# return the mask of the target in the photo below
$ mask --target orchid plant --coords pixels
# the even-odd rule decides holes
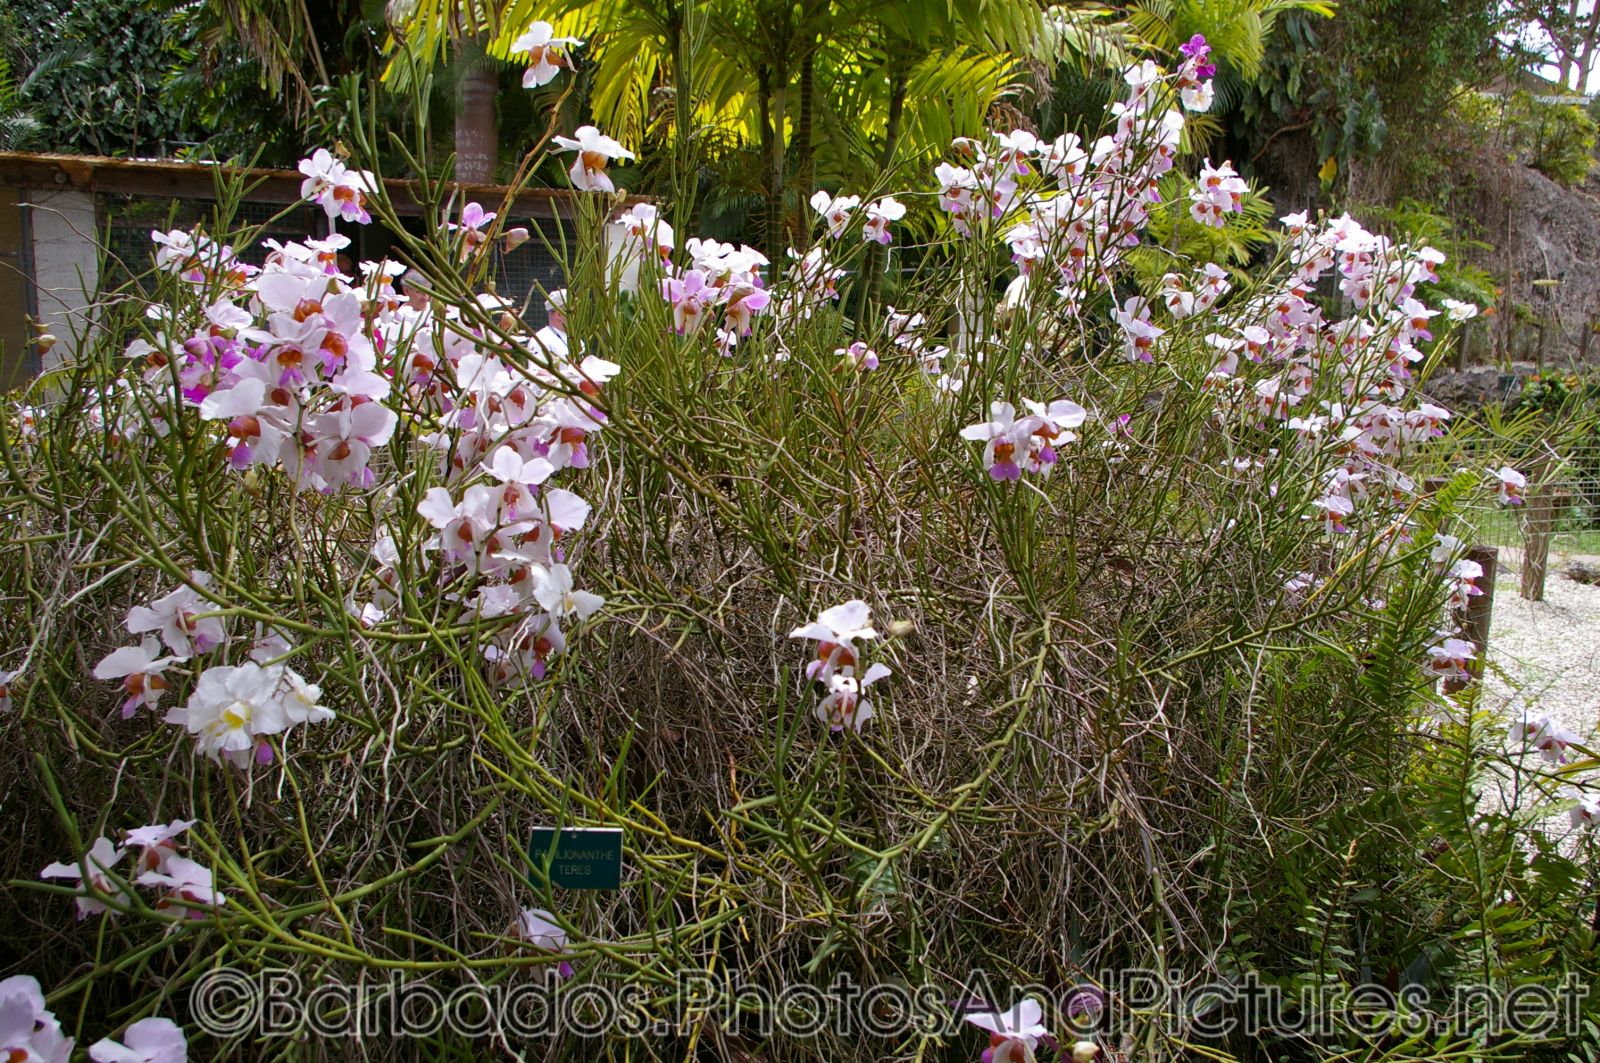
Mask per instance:
[[[429,184],[420,234],[402,221],[368,127],[301,163],[302,199],[336,224],[328,235],[281,241],[224,225],[152,232],[152,267],[72,366],[70,394],[43,379],[0,427],[20,610],[0,689],[7,726],[37,748],[42,808],[67,830],[25,873],[64,926],[70,910],[124,954],[82,951],[73,991],[115,978],[138,1004],[88,1049],[94,1060],[184,1059],[185,1036],[138,977],[159,961],[176,990],[216,963],[457,974],[487,984],[542,967],[559,989],[598,969],[629,987],[666,992],[671,971],[727,964],[807,975],[866,956],[896,977],[979,962],[1040,978],[1099,961],[1217,964],[1246,863],[1257,850],[1335,852],[1319,832],[1348,827],[1334,812],[1381,790],[1400,809],[1427,753],[1414,735],[1456,704],[1439,687],[1482,666],[1459,623],[1486,576],[1442,522],[1470,494],[1521,505],[1527,478],[1444,445],[1460,422],[1418,389],[1470,306],[1433,300],[1439,252],[1338,216],[1287,215],[1272,264],[1185,261],[1149,239],[1156,222],[1228,230],[1255,194],[1235,163],[1186,156],[1186,130],[1216,94],[1206,40],[1179,45],[1174,71],[1130,61],[1100,137],[1000,128],[959,140],[908,187],[811,192],[794,249],[694,237],[687,212],[619,194],[638,145],[581,125],[537,148],[567,170],[566,213],[543,228],[498,204]],[[625,888],[581,901],[538,890],[527,876],[526,828],[551,821],[625,829]],[[1111,1057],[1098,1040],[1055,1042],[1042,1000],[962,1017],[988,1034],[987,1063]],[[33,979],[0,981],[0,1050],[53,1060],[72,1048]],[[559,227],[572,236],[566,288],[511,298],[492,287],[494,256]],[[537,88],[574,67],[581,42],[537,21],[512,46]],[[1512,730],[1555,773],[1574,768],[1583,739],[1536,715]],[[346,265],[352,227],[379,221],[396,236],[389,258]],[[782,678],[798,661],[783,633],[806,644],[804,708]],[[1600,817],[1588,794],[1568,814],[1576,830]],[[1401,815],[1381,837],[1418,840]],[[1251,884],[1287,872],[1252,864]],[[861,1049],[828,1041],[815,1059]]]

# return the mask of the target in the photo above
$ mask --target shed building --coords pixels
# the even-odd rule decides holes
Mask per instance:
[[[151,229],[187,228],[210,217],[225,186],[222,166],[212,163],[0,152],[0,388],[14,387],[55,362],[93,329],[98,294],[151,267]],[[329,235],[331,223],[322,210],[300,200],[301,174],[293,170],[227,170],[229,178],[243,177],[244,194],[235,216],[237,221],[266,225],[260,237],[286,240]],[[520,303],[533,291],[561,287],[563,269],[538,236],[512,251],[495,248],[495,290]],[[509,224],[537,227],[556,248],[562,244],[561,220],[574,216],[575,194],[567,190],[526,189],[515,195]],[[352,239],[350,251],[355,260],[381,259],[396,236],[377,223],[367,226],[340,224],[337,229]],[[391,199],[407,228],[427,225],[416,181],[386,180]],[[503,202],[511,190],[502,186],[459,185],[462,201],[476,199],[488,208]],[[36,339],[40,332],[55,336],[57,345],[42,355]],[[529,309],[530,324],[542,324],[542,301],[534,298]],[[266,250],[259,246],[241,251],[241,257],[258,265]]]

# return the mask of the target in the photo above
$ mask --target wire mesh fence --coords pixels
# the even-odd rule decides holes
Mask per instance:
[[[1501,572],[1521,576],[1530,560],[1536,565],[1542,549],[1547,557],[1547,578],[1553,576],[1558,565],[1572,559],[1600,561],[1600,440],[1590,443],[1556,448],[1556,456],[1542,468],[1530,471],[1525,503],[1519,506],[1500,506],[1491,501],[1471,509],[1463,518],[1474,542],[1498,548]]]
[[[103,233],[108,281],[118,282],[148,270],[153,250],[151,230],[173,227],[186,229],[207,225],[215,205],[210,201],[101,194],[97,202]],[[238,205],[233,219],[238,223],[263,227],[255,244],[237,249],[240,258],[252,265],[261,266],[270,249],[266,240],[297,240],[322,229],[318,211],[308,205],[287,208],[277,205],[246,202]]]

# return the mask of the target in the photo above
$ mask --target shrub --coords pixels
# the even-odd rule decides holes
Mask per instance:
[[[1594,167],[1594,155],[1600,128],[1586,110],[1577,104],[1541,102],[1524,90],[1516,90],[1504,99],[1493,99],[1477,94],[1467,94],[1457,105],[1470,124],[1491,132],[1505,147],[1509,155],[1564,186],[1571,187],[1582,183]]]
[[[87,1038],[157,1015],[206,1033],[209,1056],[249,1056],[284,1043],[198,1015],[226,969],[312,986],[401,976],[451,989],[618,993],[668,1056],[969,1058],[983,1042],[956,1021],[965,1006],[1047,995],[1044,1037],[1032,1004],[989,1023],[992,1059],[1136,1049],[1149,1058],[1276,1049],[1271,1033],[1209,1038],[1204,1009],[1145,1004],[1109,985],[1111,972],[1141,967],[1184,990],[1250,975],[1280,988],[1346,990],[1394,971],[1439,993],[1477,977],[1495,988],[1549,982],[1590,955],[1580,867],[1555,847],[1523,848],[1571,768],[1537,771],[1486,744],[1469,699],[1444,700],[1436,681],[1465,672],[1472,648],[1440,630],[1476,587],[1439,525],[1477,491],[1516,501],[1515,475],[1464,467],[1427,493],[1423,475],[1452,465],[1444,411],[1416,400],[1412,354],[1429,321],[1414,297],[1438,256],[1339,219],[1290,219],[1275,261],[1252,276],[1181,260],[1140,291],[1127,257],[1153,216],[1224,228],[1249,191],[1225,163],[1158,199],[1183,123],[1170,99],[1204,79],[1198,47],[1175,78],[1141,65],[1104,140],[1043,144],[1019,131],[956,144],[934,195],[817,198],[817,244],[794,262],[675,234],[649,203],[627,209],[608,253],[616,145],[591,128],[557,142],[580,190],[561,319],[541,331],[483,285],[493,247],[525,238],[506,215],[425,187],[438,228],[406,235],[383,184],[321,152],[306,162],[308,195],[345,220],[385,219],[426,283],[427,309],[406,305],[385,264],[339,276],[336,241],[283,245],[255,275],[237,260],[249,230],[157,234],[156,271],[108,299],[95,341],[31,390],[0,432],[8,495],[4,599],[18,644],[7,664],[10,936],[52,1007]],[[529,831],[548,825],[622,828],[626,877],[616,893],[574,893],[530,880]],[[843,981],[916,990],[921,1024],[797,1033],[798,1013],[760,1005],[786,986],[836,991]],[[1526,1042],[1474,1011],[1457,1033],[1398,1038],[1348,1022],[1284,1040],[1311,1056],[1421,1058]],[[372,1050],[466,1056],[521,1050],[525,1039],[495,1025],[413,1041],[375,1036]],[[1474,788],[1494,764],[1551,794],[1480,819]],[[889,308],[879,300],[881,264],[916,233],[927,246]],[[568,1034],[552,1054],[626,1053],[614,1028],[603,1045]],[[732,974],[755,988],[737,1007],[706,981]],[[1098,1014],[1108,1028],[1074,1050],[1069,1022]],[[1559,753],[1578,740],[1548,727],[1532,738]],[[1336,286],[1348,319],[1312,295]]]

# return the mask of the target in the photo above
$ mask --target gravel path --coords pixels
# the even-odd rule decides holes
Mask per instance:
[[[1489,651],[1491,667],[1485,690],[1487,705],[1499,708],[1510,720],[1526,709],[1545,713],[1585,739],[1593,739],[1600,724],[1600,586],[1583,585],[1562,575],[1569,557],[1552,554],[1547,576],[1545,601],[1533,602],[1520,598],[1518,571],[1502,566],[1496,586]],[[1600,559],[1586,556],[1578,559],[1594,562]]]
[[[1527,601],[1520,596],[1519,556],[1501,551],[1502,565],[1496,582],[1483,706],[1500,714],[1507,724],[1529,710],[1544,713],[1576,734],[1585,745],[1593,748],[1600,725],[1600,586],[1580,584],[1563,575],[1568,560],[1600,561],[1591,555],[1550,556],[1544,601]],[[1564,810],[1543,822],[1546,834],[1563,839],[1563,848],[1575,845],[1582,829],[1573,827]],[[1538,757],[1529,751],[1527,765],[1538,766]]]

